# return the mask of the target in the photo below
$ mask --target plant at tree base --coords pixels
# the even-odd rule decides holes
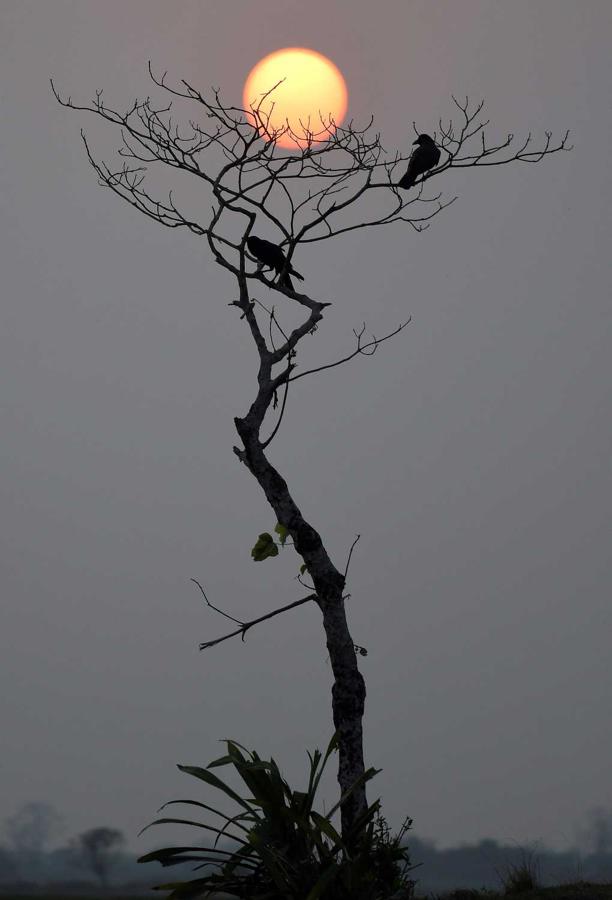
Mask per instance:
[[[193,825],[217,835],[211,844],[203,847],[172,847],[153,851],[140,858],[139,862],[159,861],[165,867],[193,861],[195,869],[208,868],[207,874],[191,880],[160,885],[158,889],[171,891],[170,898],[220,892],[246,900],[370,900],[410,896],[414,884],[408,877],[410,866],[408,849],[400,845],[412,822],[407,819],[396,836],[392,837],[380,810],[380,800],[370,805],[354,824],[349,840],[340,834],[332,822],[345,796],[325,816],[314,809],[316,793],[327,761],[339,743],[335,734],[324,755],[318,749],[309,755],[310,769],[307,790],[294,791],[282,776],[274,759],[265,760],[231,740],[226,741],[227,754],[209,764],[206,768],[183,766],[179,768],[227,795],[240,807],[237,814],[229,816],[213,807],[195,800],[172,801],[160,809],[176,803],[191,805],[213,813],[225,822],[221,827],[182,818],[161,818],[150,824]],[[250,797],[242,797],[210,770],[232,765],[250,792]],[[352,789],[371,779],[379,770],[369,768]],[[231,851],[217,847],[220,839],[229,839],[238,846]]]

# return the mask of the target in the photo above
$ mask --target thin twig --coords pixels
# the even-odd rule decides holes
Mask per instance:
[[[344,578],[346,579],[354,548],[357,543],[360,539],[361,535],[357,534],[350,548],[344,573]]]
[[[290,376],[290,381],[295,381],[305,376],[323,371],[340,365],[352,359],[358,355],[371,355],[376,350],[378,346],[399,333],[413,320],[411,316],[407,321],[401,324],[395,330],[380,338],[375,338],[367,343],[362,345],[357,334],[358,346],[352,353],[332,363],[324,365]],[[371,348],[373,348],[370,353],[366,352]]]
[[[238,629],[219,638],[209,641],[200,643],[199,649],[203,650],[214,646],[241,633],[243,642],[247,631],[255,625],[278,615],[284,612],[308,602],[313,601],[318,602],[318,597],[315,592],[306,597],[273,611],[258,618],[245,623],[241,623],[241,628]]]
[[[195,579],[191,578],[190,580],[197,585],[201,592],[208,606],[216,611],[223,616],[229,619],[242,626],[244,623],[221,610],[212,604],[209,600],[201,584]]]

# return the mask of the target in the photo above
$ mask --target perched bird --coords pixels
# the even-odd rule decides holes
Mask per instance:
[[[414,142],[418,147],[414,150],[410,159],[407,171],[398,183],[399,188],[407,189],[413,186],[417,178],[433,168],[438,164],[441,154],[433,139],[428,134],[420,134]]]
[[[251,235],[247,240],[247,245],[250,252],[254,257],[267,266],[274,269],[279,278],[279,283],[290,290],[294,290],[293,284],[289,276],[292,275],[300,280],[304,280],[302,275],[296,271],[288,261],[282,248],[272,242]]]

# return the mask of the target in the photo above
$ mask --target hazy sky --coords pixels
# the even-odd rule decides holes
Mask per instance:
[[[572,130],[575,149],[541,164],[445,173],[436,185],[458,201],[423,234],[396,226],[299,249],[295,260],[313,296],[334,301],[303,359],[317,365],[352,350],[354,326],[382,334],[412,315],[411,326],[372,358],[296,383],[283,429],[270,451],[308,519],[321,531],[340,569],[356,532],[363,535],[351,563],[348,610],[353,637],[370,652],[360,663],[368,688],[365,723],[367,762],[384,770],[370,786],[395,828],[408,813],[418,834],[448,844],[489,837],[564,846],[588,807],[612,804],[610,647],[612,636],[610,553],[612,321],[610,277],[612,5],[608,0],[385,0],[163,1],[157,0],[5,0],[0,4],[2,268],[0,354],[2,405],[0,797],[4,817],[32,799],[52,802],[66,818],[65,837],[100,823],[119,827],[142,853],[160,836],[135,836],[165,799],[205,795],[175,764],[204,764],[220,753],[219,738],[230,737],[276,758],[290,780],[304,781],[307,749],[326,744],[331,732],[330,671],[317,607],[303,606],[236,641],[200,654],[197,643],[226,630],[188,580],[199,577],[213,601],[239,618],[253,617],[302,596],[294,553],[257,565],[248,553],[258,533],[275,525],[261,491],[233,454],[234,422],[254,396],[255,357],[244,323],[229,305],[235,286],[196,237],[156,225],[98,186],[79,143],[82,126],[101,149],[117,144],[91,117],[59,108],[49,90],[48,77],[80,103],[101,87],[117,108],[151,92],[146,63],[238,102],[244,78],[259,57],[283,46],[304,45],[330,56],[346,75],[352,117],[362,123],[373,113],[386,148],[408,150],[416,126],[430,132],[452,112],[451,93],[486,99],[492,136]],[[332,776],[324,800],[336,797]],[[203,221],[211,202],[202,191]]]

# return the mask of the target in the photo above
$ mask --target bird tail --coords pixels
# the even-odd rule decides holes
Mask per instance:
[[[414,180],[406,173],[400,180],[397,186],[403,189],[408,189],[415,184]]]

